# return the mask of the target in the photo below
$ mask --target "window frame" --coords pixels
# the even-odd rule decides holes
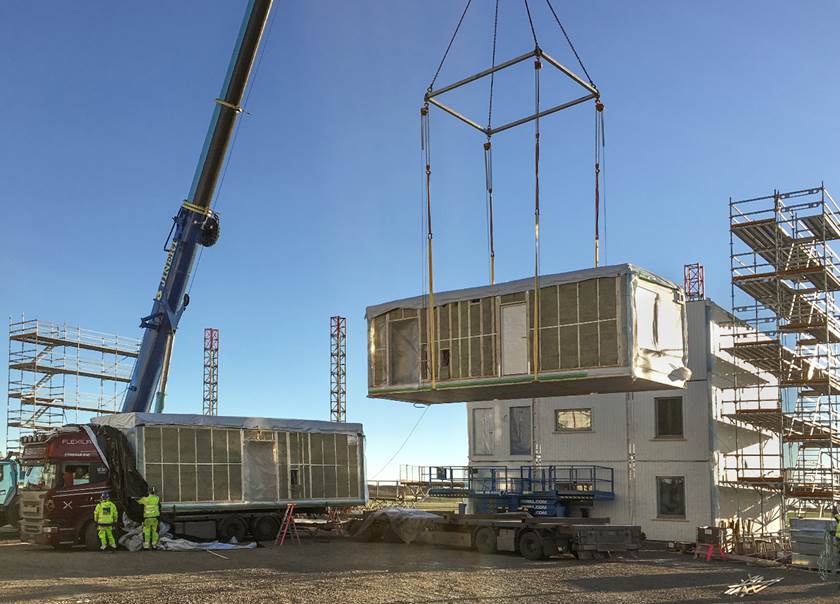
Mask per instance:
[[[671,520],[683,520],[687,519],[687,506],[686,483],[686,479],[684,475],[671,475],[667,476],[655,476],[656,486],[656,516],[658,519]],[[661,508],[662,503],[661,496],[661,490],[660,485],[662,480],[679,480],[682,484],[682,514],[668,514],[662,513]]]
[[[554,410],[554,433],[568,433],[589,432],[593,432],[593,410],[590,406],[589,408],[560,408]],[[572,428],[560,428],[559,415],[564,412],[588,412],[589,422],[589,426],[580,428],[576,427]]]
[[[654,397],[654,439],[661,440],[676,440],[685,439],[685,427],[684,398],[681,394],[677,396],[663,397]],[[679,434],[664,434],[661,432],[660,417],[660,402],[669,401],[674,401],[679,400],[680,416],[680,430]]]

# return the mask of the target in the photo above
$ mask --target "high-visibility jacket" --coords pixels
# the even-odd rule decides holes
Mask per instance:
[[[835,515],[835,519],[837,522],[835,533],[835,538],[839,540],[840,540],[840,515]]]
[[[94,512],[94,520],[97,524],[108,525],[114,525],[117,521],[118,513],[116,505],[111,500],[102,500],[96,506]]]
[[[160,500],[158,496],[154,494],[150,494],[137,500],[139,504],[143,505],[144,509],[144,518],[157,518],[160,514],[159,504]]]

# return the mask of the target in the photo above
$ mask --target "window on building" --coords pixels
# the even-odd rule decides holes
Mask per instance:
[[[581,408],[579,409],[560,409],[556,410],[555,423],[555,431],[561,432],[572,431],[590,431],[592,428],[592,412],[591,408]]]
[[[683,401],[682,397],[671,397],[667,398],[659,398],[655,399],[656,427],[656,438],[668,438],[681,437],[684,435],[683,424]]]
[[[665,518],[685,518],[685,477],[656,477],[657,489],[657,516]]]
[[[493,453],[495,441],[494,434],[494,410],[491,408],[478,408],[473,410],[473,454],[480,455],[489,455]]]
[[[510,448],[510,455],[531,455],[531,410],[530,406],[518,406],[509,408]]]

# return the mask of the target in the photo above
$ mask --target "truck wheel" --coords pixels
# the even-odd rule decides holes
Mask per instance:
[[[222,520],[218,528],[218,537],[220,541],[228,542],[235,538],[238,542],[242,542],[246,538],[248,531],[247,525],[241,517],[237,516],[232,516]]]
[[[495,532],[492,528],[486,527],[482,527],[476,533],[474,539],[476,549],[483,554],[495,554],[497,551],[497,540]]]
[[[280,525],[276,518],[272,516],[267,515],[258,517],[253,522],[252,534],[255,540],[260,541],[268,541],[273,540],[276,538]]]
[[[86,525],[82,534],[83,542],[87,550],[92,551],[98,551],[101,545],[98,536],[97,525],[91,522]]]
[[[545,557],[542,540],[540,536],[535,531],[528,531],[521,534],[519,541],[519,550],[522,556],[529,560],[535,561],[544,559]]]

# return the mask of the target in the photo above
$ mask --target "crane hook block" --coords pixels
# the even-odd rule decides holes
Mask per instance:
[[[201,226],[201,232],[200,243],[205,247],[211,247],[218,241],[220,234],[220,222],[218,214],[212,213],[207,215]]]
[[[604,109],[604,105],[602,102],[598,101],[597,101],[595,105],[595,107],[598,112],[602,112]]]

